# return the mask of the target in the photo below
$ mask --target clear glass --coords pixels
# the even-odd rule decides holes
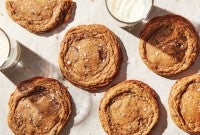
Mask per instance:
[[[115,17],[112,13],[109,8],[108,3],[110,0],[105,0],[105,2],[106,8],[109,13],[112,17],[114,22],[120,27],[128,27],[133,26],[143,20],[146,19],[146,18],[149,14],[153,6],[153,0],[143,0],[144,4],[144,9],[143,14],[141,18],[138,18],[138,20],[136,20],[133,22],[127,22],[123,21],[118,18]]]
[[[9,42],[9,51],[8,56],[4,63],[1,65],[0,66],[0,71],[13,67],[14,65],[18,63],[20,56],[21,52],[19,44],[16,40],[13,39],[9,36],[8,36],[1,28],[0,31],[4,33],[6,36]]]

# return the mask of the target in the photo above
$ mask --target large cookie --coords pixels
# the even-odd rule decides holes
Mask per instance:
[[[104,96],[101,102],[99,110],[99,117],[102,125],[105,131],[110,135],[147,135],[151,130],[156,123],[158,119],[159,115],[159,110],[155,92],[149,86],[142,82],[133,80],[128,80],[130,81],[125,81],[116,85],[108,90]]]
[[[193,26],[189,21],[182,17],[181,16],[169,14],[169,15],[162,16],[156,17],[149,21],[145,26],[141,33],[140,38],[140,54],[144,62],[151,70],[160,75],[165,76],[171,76],[181,72],[185,70],[194,62],[198,55],[199,49],[198,41],[198,37]]]
[[[9,16],[16,22],[30,31],[34,33],[43,33],[52,29],[64,22],[66,22],[70,19],[72,12],[72,8],[73,8],[72,4],[72,0],[6,0],[6,6]]]
[[[177,81],[173,86],[170,94],[169,101],[169,105],[170,111],[172,118],[174,121],[180,128],[189,133],[195,133],[200,134],[200,74],[194,74],[194,75],[187,77]]]
[[[69,30],[66,34],[61,44],[59,59],[59,65],[62,72],[65,78],[73,84],[77,86],[86,90],[96,90],[100,89],[105,86],[109,83],[115,78],[119,71],[121,63],[121,53],[119,45],[115,35],[109,29],[102,25],[98,25],[94,24],[95,25],[83,25],[75,27]]]
[[[58,135],[61,131],[67,122],[72,111],[72,107],[71,102],[70,95],[67,90],[62,84],[57,81],[53,79],[40,77],[36,77],[29,80],[24,81],[18,85],[16,89],[12,94],[10,98],[9,103],[10,110],[8,116],[8,124],[12,131],[17,135]]]

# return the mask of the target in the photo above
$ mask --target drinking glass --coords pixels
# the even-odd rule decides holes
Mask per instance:
[[[0,71],[13,67],[19,60],[21,52],[20,49],[19,43],[15,40],[10,37],[10,36],[5,33],[5,31],[0,28]]]

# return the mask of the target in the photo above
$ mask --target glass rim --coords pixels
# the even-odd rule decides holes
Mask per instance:
[[[145,19],[149,14],[152,9],[154,2],[154,0],[151,0],[151,3],[149,11],[145,14],[145,16],[141,18],[136,21],[132,22],[129,22],[123,21],[114,16],[109,9],[107,1],[109,0],[105,0],[105,2],[106,8],[109,13],[113,18],[119,22],[123,23],[128,25],[135,24]]]
[[[0,31],[3,32],[3,33],[6,37],[8,41],[9,49],[8,55],[6,60],[4,61],[2,65],[0,65],[0,70],[5,69],[3,67],[6,63],[8,60],[11,53],[11,44],[9,36],[7,35],[5,31],[1,28],[0,27]]]

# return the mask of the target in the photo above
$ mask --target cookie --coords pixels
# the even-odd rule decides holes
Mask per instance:
[[[200,74],[194,74],[194,75],[178,80],[173,86],[170,94],[169,101],[169,107],[172,119],[176,124],[178,127],[185,131],[189,133],[195,133],[200,134]]]
[[[59,57],[58,62],[61,70],[65,78],[69,81],[76,86],[86,90],[97,90],[102,88],[111,82],[115,78],[118,73],[120,69],[121,61],[121,51],[116,36],[109,29],[102,25],[94,24],[92,25],[81,25],[70,29],[66,34],[61,44]]]
[[[101,102],[99,110],[99,117],[102,125],[104,129],[108,134],[109,135],[147,135],[158,121],[159,114],[159,110],[158,103],[157,101],[155,92],[149,86],[142,82],[134,80],[128,80],[130,81],[125,81],[116,85],[108,90],[104,96]]]
[[[191,65],[192,65],[198,55],[199,49],[198,41],[198,37],[193,26],[189,21],[182,17],[178,15],[176,15],[168,14],[168,15],[156,17],[149,21],[141,32],[140,39],[140,45],[139,49],[141,57],[145,64],[154,72],[162,76],[172,76],[181,72],[185,70]]]
[[[36,77],[29,80],[24,81],[18,85],[16,89],[12,94],[9,100],[9,106],[10,110],[8,116],[8,124],[12,131],[17,135],[58,135],[61,131],[69,119],[72,109],[70,94],[68,93],[66,88],[60,83],[56,80],[48,78],[40,77]]]
[[[43,33],[53,29],[57,26],[65,22],[69,21],[70,18],[72,13],[73,8],[73,4],[72,0],[6,0],[6,8],[9,15],[12,19],[23,27],[30,31],[34,33]]]

